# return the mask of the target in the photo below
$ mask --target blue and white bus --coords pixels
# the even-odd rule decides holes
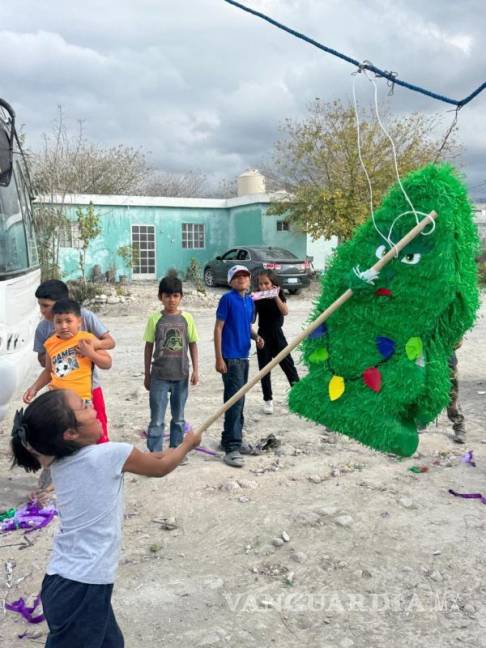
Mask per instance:
[[[32,351],[33,338],[39,315],[34,293],[40,281],[40,274],[33,218],[29,177],[15,128],[15,113],[8,103],[0,98],[0,421],[5,415],[8,403],[22,383],[25,376],[35,357]]]

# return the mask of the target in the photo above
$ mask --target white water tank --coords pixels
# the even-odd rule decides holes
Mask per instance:
[[[265,178],[257,169],[248,169],[238,177],[238,196],[242,196],[250,194],[266,193]]]

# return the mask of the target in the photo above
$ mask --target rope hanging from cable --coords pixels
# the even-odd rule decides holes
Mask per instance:
[[[392,149],[394,166],[398,184],[403,195],[411,209],[401,213],[394,219],[390,227],[387,235],[383,234],[376,223],[373,200],[373,192],[371,180],[362,156],[361,145],[361,137],[359,113],[356,96],[356,81],[357,73],[353,73],[352,93],[357,131],[357,141],[358,157],[367,181],[369,190],[370,210],[373,226],[377,232],[390,248],[396,247],[392,237],[393,228],[400,218],[409,214],[413,214],[418,225],[419,220],[419,216],[429,216],[426,213],[415,209],[401,181],[398,165],[398,160],[396,148],[393,139],[383,123],[380,114],[378,104],[378,89],[375,80],[367,74],[365,70],[360,70],[374,87],[374,102],[376,117],[382,131],[390,143]],[[431,234],[435,228],[435,221],[431,218],[431,227],[427,232],[422,230],[421,235],[426,236]]]

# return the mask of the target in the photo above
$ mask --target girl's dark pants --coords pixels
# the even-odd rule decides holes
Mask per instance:
[[[123,636],[115,618],[111,604],[113,584],[99,585],[82,583],[66,579],[58,575],[46,575],[42,583],[41,596],[43,610],[49,629],[49,633],[45,647],[50,648],[124,648]]]
[[[262,349],[257,349],[258,364],[260,369],[267,365],[279,352],[287,346],[287,341],[281,328],[278,328],[270,333],[260,330],[257,332],[264,340],[265,344]],[[287,378],[291,386],[300,380],[293,360],[290,353],[279,363]],[[264,402],[272,399],[271,374],[269,372],[261,381]]]

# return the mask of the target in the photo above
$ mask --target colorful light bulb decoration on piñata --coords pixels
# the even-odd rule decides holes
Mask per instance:
[[[371,219],[357,228],[352,239],[339,245],[322,282],[322,292],[311,319],[315,319],[349,287],[353,289],[353,296],[301,344],[304,360],[310,369],[308,375],[291,389],[288,402],[292,411],[378,450],[404,456],[412,456],[418,445],[418,429],[431,422],[449,404],[450,374],[447,362],[464,333],[473,325],[479,304],[475,258],[479,245],[467,191],[452,167],[429,165],[408,175],[402,184],[418,217],[398,185],[392,187],[375,213],[375,227]],[[432,223],[394,259],[385,266],[374,283],[368,283],[353,268],[368,269],[416,224],[417,219],[434,210],[439,214],[434,227]]]

